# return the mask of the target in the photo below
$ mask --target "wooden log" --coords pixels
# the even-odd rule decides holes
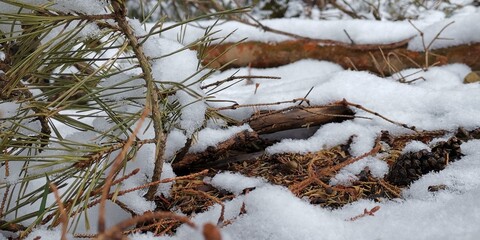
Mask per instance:
[[[275,43],[253,42],[246,42],[240,43],[236,46],[232,43],[228,43],[209,47],[207,56],[203,61],[204,64],[212,62],[209,66],[217,68],[229,62],[234,61],[227,68],[252,66],[251,67],[259,68],[276,67],[294,62],[303,59],[313,59],[330,61],[338,64],[345,68],[370,71],[382,75],[389,75],[395,72],[408,68],[425,67],[426,62],[425,53],[407,50],[406,44],[384,49],[360,48],[351,47],[339,45],[322,45],[313,40],[293,40]],[[480,42],[475,44],[465,45],[433,50],[428,55],[428,65],[431,66],[432,64],[441,65],[452,63],[463,63],[469,66],[474,70],[480,70]],[[230,47],[231,48],[223,56],[219,56]]]
[[[317,126],[333,122],[340,122],[345,120],[354,118],[354,111],[343,105],[329,105],[325,106],[308,106],[310,107],[298,106],[292,107],[278,111],[266,112],[254,116],[249,119],[245,120],[257,133],[261,134],[272,133],[290,129],[303,128],[307,128],[311,126]]]
[[[333,104],[324,106],[311,106],[307,107],[301,106],[296,106],[276,111],[263,112],[255,115],[243,122],[248,122],[254,131],[243,131],[236,134],[232,137],[220,143],[215,147],[209,147],[205,151],[197,153],[189,153],[172,163],[172,167],[177,175],[183,175],[191,173],[193,171],[199,171],[208,168],[219,168],[224,167],[230,163],[252,160],[257,158],[263,155],[263,150],[272,143],[267,140],[261,139],[257,133],[271,133],[290,129],[305,128],[311,126],[316,126],[332,122],[339,122],[348,119],[354,118],[354,112],[345,105],[341,104]]]

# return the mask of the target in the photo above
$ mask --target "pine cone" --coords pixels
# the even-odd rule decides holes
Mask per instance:
[[[452,137],[446,142],[439,142],[436,146],[432,148],[432,152],[436,153],[440,155],[447,156],[448,153],[448,162],[452,162],[461,158],[463,155],[461,152],[461,140],[460,140],[456,137]]]
[[[451,137],[447,142],[440,142],[432,148],[432,152],[425,149],[420,151],[407,153],[400,156],[394,164],[390,168],[389,172],[386,177],[387,180],[393,184],[405,186],[418,179],[423,175],[431,171],[440,171],[444,169],[448,162],[454,161],[458,159],[463,155],[460,148],[461,141],[455,137]]]
[[[434,161],[433,154],[425,149],[417,152],[411,152],[401,155],[393,165],[391,166],[386,178],[388,181],[396,185],[407,185],[416,180],[420,178],[423,173],[422,169],[426,169],[428,165],[435,165],[436,161]]]

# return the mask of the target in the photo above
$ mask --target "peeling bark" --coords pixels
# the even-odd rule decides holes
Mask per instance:
[[[338,64],[347,69],[366,70],[382,75],[389,75],[395,72],[408,68],[428,67],[426,63],[425,53],[407,50],[407,45],[405,44],[391,48],[377,49],[367,48],[369,49],[334,45],[320,45],[317,41],[309,40],[293,40],[275,43],[253,42],[238,43],[235,47],[233,43],[228,43],[209,47],[208,56],[204,59],[204,63],[214,61],[210,66],[217,68],[229,62],[233,61],[228,68],[252,66],[250,67],[261,68],[276,67],[294,62],[303,59],[313,59],[330,61]],[[428,65],[442,65],[452,63],[463,63],[469,66],[474,70],[480,70],[480,43],[470,44],[434,50],[428,53]],[[230,48],[222,57],[220,54]]]

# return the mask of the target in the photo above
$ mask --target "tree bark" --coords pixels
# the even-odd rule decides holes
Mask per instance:
[[[469,66],[474,70],[480,70],[480,43],[468,45],[464,45],[434,50],[428,53],[427,59],[425,52],[418,52],[407,50],[407,45],[405,44],[384,49],[361,48],[334,45],[321,45],[312,40],[292,40],[275,43],[253,42],[246,42],[240,43],[236,46],[232,43],[228,43],[209,47],[208,55],[204,60],[204,64],[213,61],[210,66],[217,68],[229,62],[234,61],[226,67],[228,68],[239,67],[244,67],[248,66],[258,68],[276,67],[294,62],[303,59],[314,59],[330,61],[338,64],[347,69],[366,70],[382,75],[390,75],[395,72],[408,68],[427,67],[433,65],[442,65],[452,63],[463,63]],[[222,57],[220,54],[230,48]]]
[[[340,122],[345,120],[354,118],[354,112],[345,106],[339,105],[329,105],[325,106],[312,106],[306,107],[300,106],[296,107],[292,107],[278,111],[266,112],[253,116],[244,122],[248,122],[252,129],[254,129],[257,133],[262,134],[272,133],[285,130],[300,128],[306,128],[312,126],[317,126],[332,122]]]

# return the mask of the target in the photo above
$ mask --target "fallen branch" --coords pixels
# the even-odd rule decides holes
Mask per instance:
[[[295,106],[276,111],[265,112],[254,116],[244,121],[250,125],[252,129],[261,134],[271,133],[290,129],[303,128],[307,128],[313,126],[317,126],[333,122],[340,122],[345,120],[354,118],[354,112],[346,106],[338,104],[333,105],[319,106],[311,106],[307,107],[301,106]]]
[[[379,45],[366,49],[357,49],[336,44],[324,45],[320,45],[317,41],[309,40],[292,40],[274,43],[254,42],[246,42],[240,43],[235,46],[231,43],[227,43],[219,45],[209,46],[207,57],[202,60],[205,62],[209,62],[215,59],[211,65],[211,67],[217,68],[231,62],[226,68],[245,67],[250,66],[254,68],[261,68],[276,67],[288,64],[303,59],[313,59],[330,61],[338,64],[347,69],[351,68],[359,70],[366,70],[377,74],[386,73],[392,74],[392,65],[398,71],[409,68],[416,68],[419,66],[424,66],[426,61],[439,65],[443,65],[453,63],[463,63],[475,70],[480,70],[480,43],[476,43],[468,45],[462,45],[441,49],[431,50],[427,53],[407,50],[406,44],[395,46],[389,48]],[[394,58],[387,58],[384,56],[399,56]],[[222,56],[219,55],[225,52]]]

